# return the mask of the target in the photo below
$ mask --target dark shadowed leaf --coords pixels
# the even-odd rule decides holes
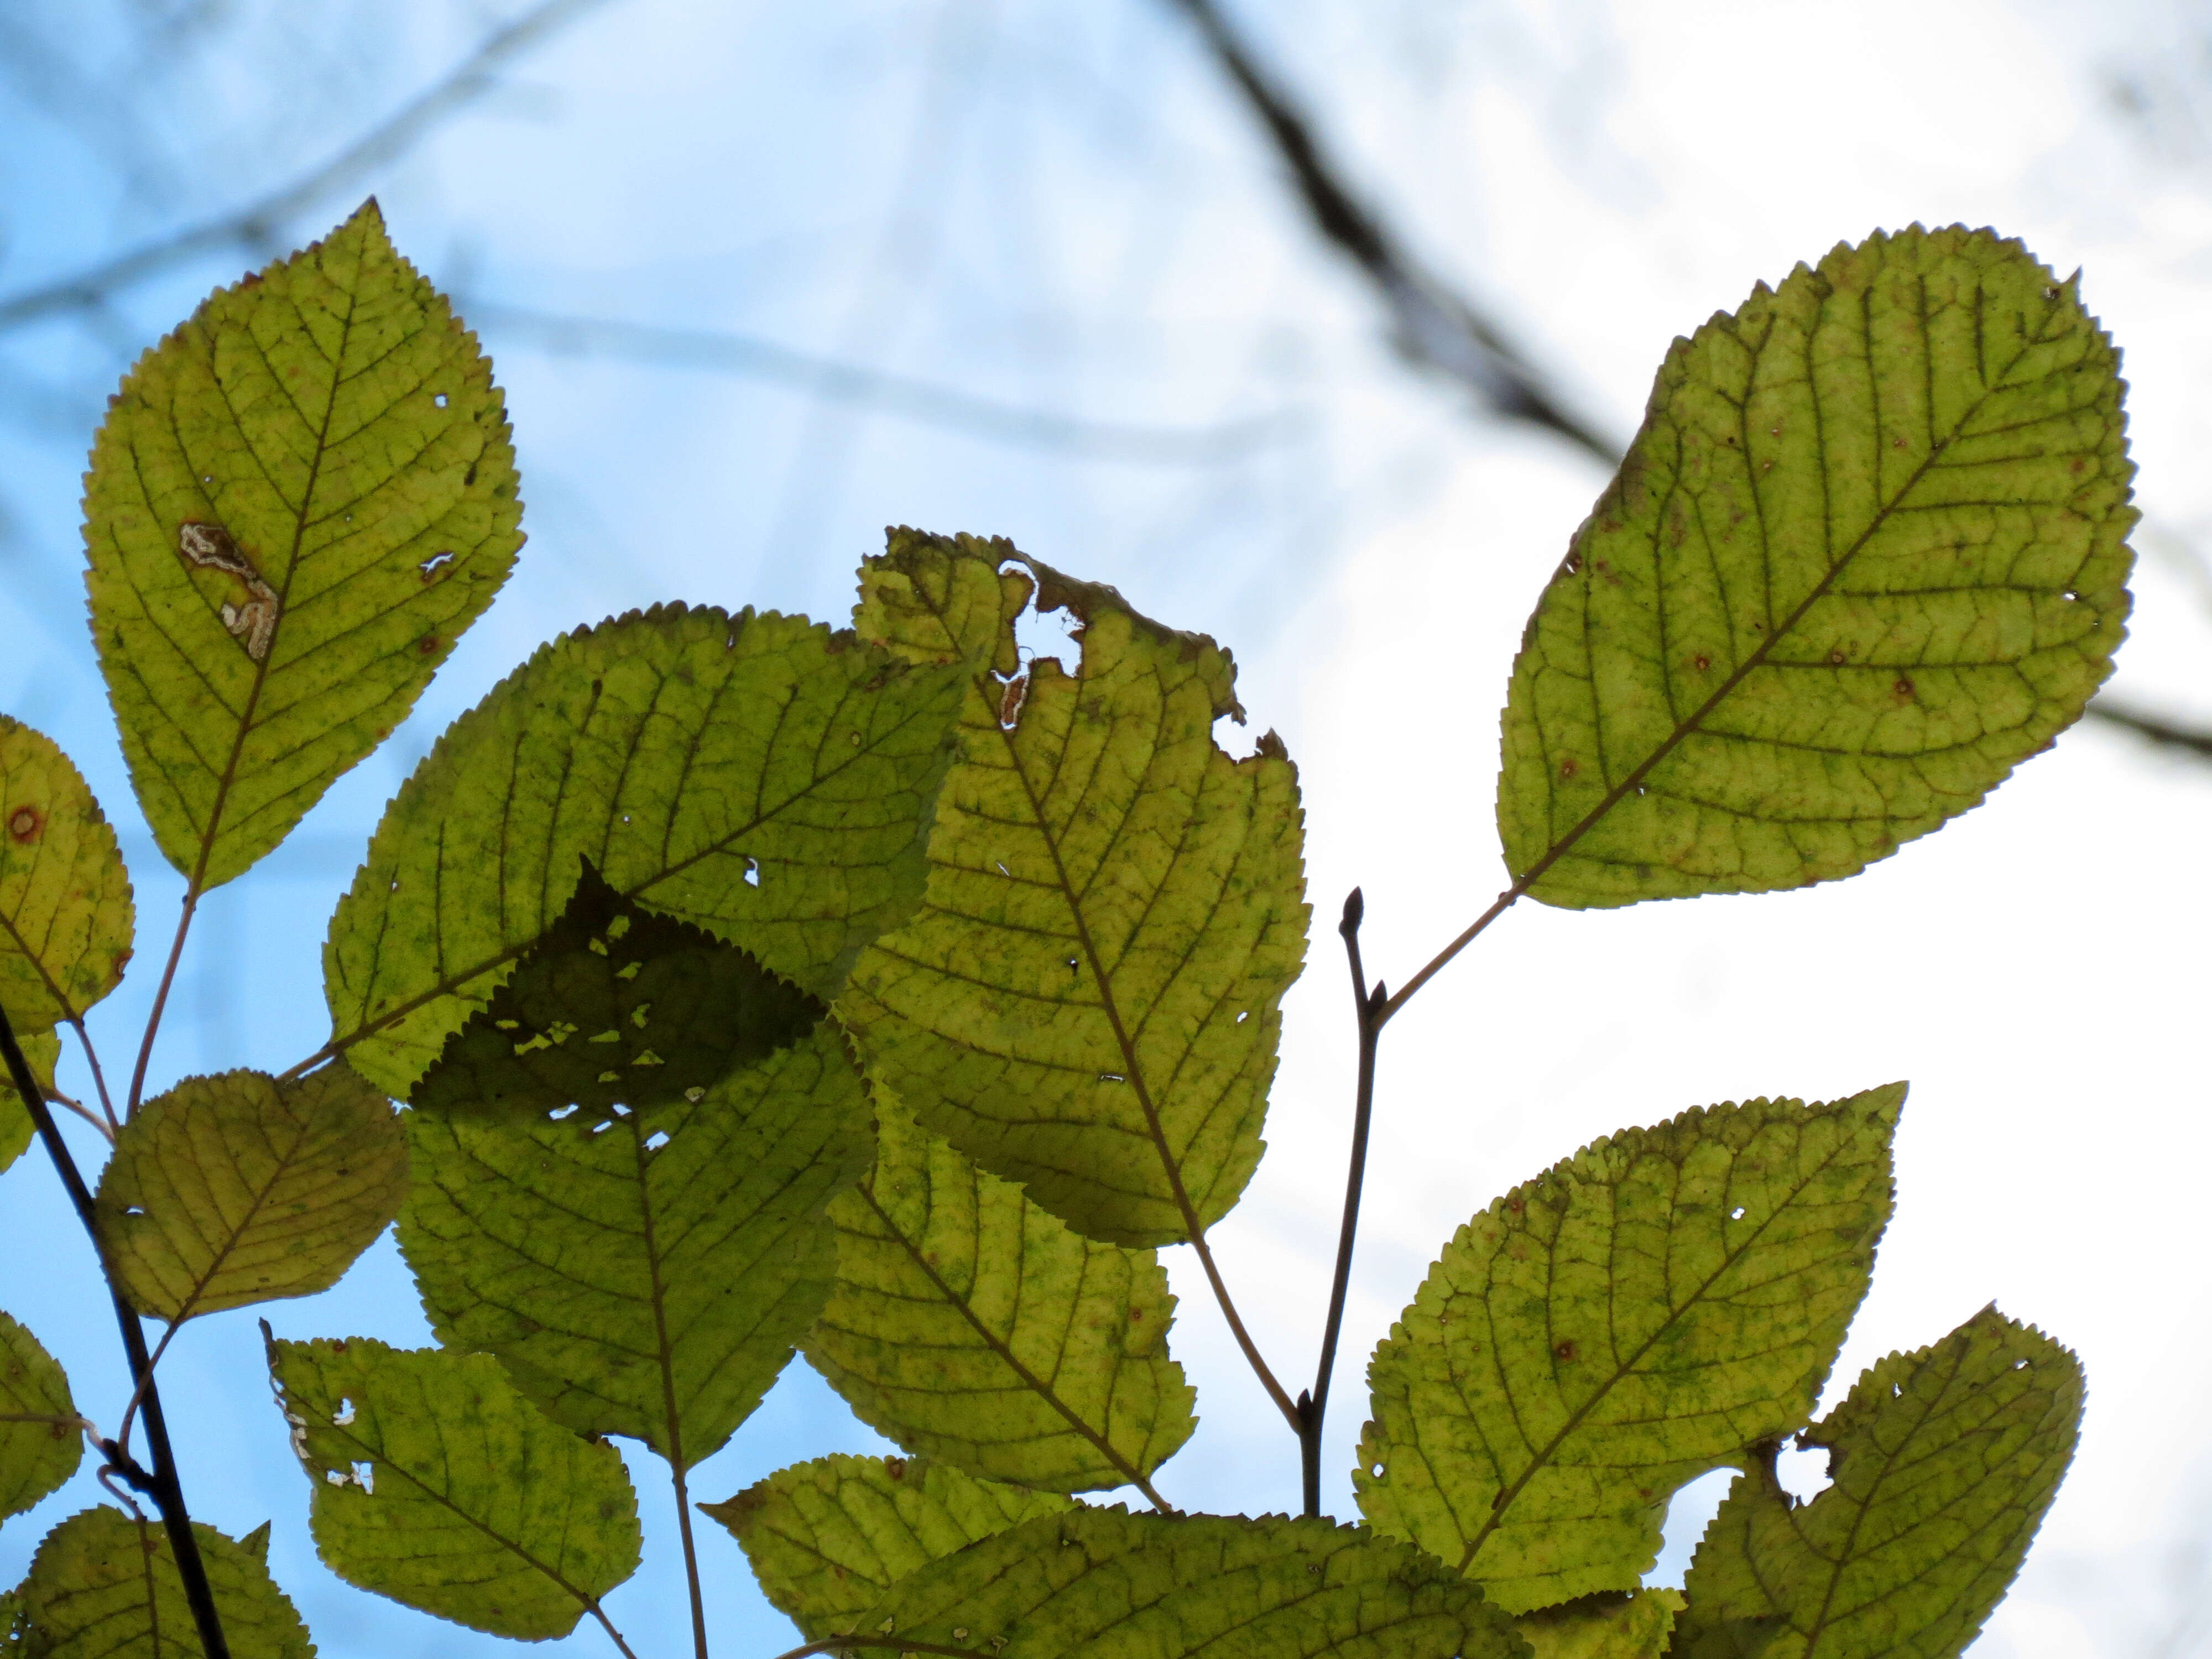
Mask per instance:
[[[21,1591],[27,1659],[179,1659],[200,1653],[192,1615],[163,1528],[104,1506],[80,1512],[60,1523],[42,1541]],[[233,1659],[313,1659],[315,1649],[295,1607],[270,1578],[263,1559],[211,1528],[195,1523],[193,1532]]]

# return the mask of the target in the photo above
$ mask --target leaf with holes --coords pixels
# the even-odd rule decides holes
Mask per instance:
[[[1149,1492],[1148,1478],[1194,1431],[1194,1393],[1165,1346],[1175,1304],[1155,1254],[1086,1239],[945,1143],[920,1130],[896,1100],[878,1095],[877,1164],[866,1180],[830,1206],[838,1231],[836,1287],[804,1346],[807,1356],[863,1420],[911,1450],[945,1461],[980,1477],[1065,1492],[1134,1484]]]
[[[304,1343],[269,1340],[270,1362],[313,1493],[311,1526],[321,1559],[347,1582],[471,1628],[527,1640],[563,1636],[635,1570],[641,1545],[635,1495],[615,1449],[586,1442],[544,1418],[517,1391],[492,1358],[434,1350],[402,1351],[360,1338]]]
[[[857,1632],[972,1650],[1005,1659],[1519,1659],[1526,1649],[1475,1586],[1406,1546],[1320,1520],[1145,1515],[1082,1506],[1030,1521],[915,1571],[854,1622]]]
[[[763,967],[757,958],[690,925],[649,912],[621,898],[586,860],[567,908],[483,1007],[448,1040],[439,1059],[412,1091],[412,1104],[432,1115],[501,1115],[528,1122],[563,1107],[575,1109],[594,1128],[620,1103],[634,1111],[697,1095],[742,1065],[756,1062],[813,1030],[826,1010],[818,1000]]]
[[[441,1341],[497,1355],[517,1385],[559,1421],[579,1432],[635,1436],[684,1469],[714,1452],[757,1406],[828,1297],[836,1267],[835,1239],[823,1212],[866,1167],[870,1139],[869,1106],[841,1034],[825,1023],[814,1036],[687,1100],[653,1108],[496,1122],[409,1113],[414,1174],[399,1239]]]
[[[1528,1644],[1532,1659],[1658,1659],[1669,1652],[1670,1633],[1684,1604],[1680,1591],[1659,1587],[1630,1593],[1601,1593],[1527,1613],[1512,1621],[1515,1631]]]
[[[2084,1382],[2074,1355],[2039,1332],[2007,1320],[1990,1307],[1930,1348],[1889,1356],[1863,1374],[1843,1403],[1798,1439],[1829,1450],[1831,1486],[1801,1504],[1776,1480],[1772,1449],[1737,1480],[1700,1544],[1684,1589],[1689,1601],[1671,1651],[1683,1659],[1729,1659],[1753,1650],[1769,1659],[1797,1659],[1817,1651],[1831,1659],[1952,1658],[1971,1643],[2015,1575],[2071,1458],[2078,1437]]]
[[[161,850],[198,890],[229,881],[278,844],[331,783],[387,737],[505,580],[522,541],[509,428],[489,362],[439,294],[392,246],[373,200],[321,242],[216,293],[127,375],[95,439],[84,502],[93,629],[137,793]]]
[[[836,1455],[788,1466],[724,1502],[699,1507],[728,1528],[743,1547],[765,1596],[811,1640],[852,1629],[857,1618],[896,1583],[927,1565],[1038,1516],[1060,1513],[1072,1506],[1067,1498],[975,1479],[957,1469],[922,1458],[868,1458]]]
[[[81,1016],[118,984],[132,951],[134,915],[131,890],[114,835],[80,773],[59,748],[40,732],[0,714],[0,1006],[21,1040]]]
[[[19,1593],[25,1652],[42,1659],[163,1659],[166,1655],[198,1652],[191,1612],[163,1527],[104,1506],[82,1511],[61,1522],[42,1540]],[[313,1659],[315,1649],[295,1608],[271,1578],[263,1559],[211,1528],[194,1522],[194,1536],[233,1659]]]
[[[930,1128],[1091,1237],[1139,1247],[1190,1240],[1232,1207],[1256,1166],[1279,1028],[1279,1000],[1302,966],[1305,924],[1297,775],[1272,732],[1247,760],[1232,760],[1212,740],[1217,719],[1241,715],[1230,656],[1203,636],[1172,632],[1134,613],[1114,593],[1022,560],[1042,610],[1066,610],[1081,624],[1078,672],[1040,658],[1013,679],[1012,619],[1030,588],[1009,544],[933,538],[902,530],[862,573],[861,631],[915,659],[966,665],[959,759],[946,779],[929,846],[929,895],[915,919],[865,952],[840,1006],[870,1062]]]
[[[2077,297],[2020,246],[1988,232],[1913,229],[1837,250],[1674,344],[1658,378],[1642,431],[1540,599],[1514,668],[1506,710],[1498,817],[1516,890],[1571,908],[1791,887],[1849,875],[1971,807],[2080,714],[2124,635],[2133,520],[2118,355]]]
[[[272,1299],[312,1294],[332,1286],[398,1212],[407,1181],[405,1139],[386,1099],[342,1062],[334,1062],[293,1084],[246,1070],[188,1079],[143,1106],[124,1125],[95,1195],[95,1214],[103,1248],[125,1296],[138,1311],[173,1322]]]
[[[387,809],[362,872],[334,915],[324,958],[335,1047],[378,1084],[404,1097],[447,1042],[562,916],[586,858],[622,898],[706,930],[824,1001],[834,996],[860,946],[908,912],[921,893],[921,850],[959,687],[957,671],[918,669],[800,618],[665,606],[575,632],[542,649],[447,732]]]
[[[1767,1100],[1690,1111],[1662,1125],[1602,1139],[1494,1203],[1457,1233],[1370,1364],[1372,1407],[1353,1480],[1363,1513],[1379,1530],[1409,1540],[1486,1583],[1500,1605],[1516,1613],[1601,1590],[1632,1590],[1656,1559],[1667,1502],[1682,1484],[1805,1422],[1870,1277],[1875,1244],[1892,1211],[1890,1142],[1905,1091],[1900,1083],[1820,1106]]]
[[[23,1325],[0,1312],[0,1517],[20,1514],[30,1509],[74,1474],[82,1459],[82,1436],[67,1379],[61,1367]]]
[[[4,1171],[27,1147],[35,1133],[34,1124],[19,1094],[8,1077],[8,1068],[0,1065],[0,1171]],[[61,1046],[57,1031],[17,1032],[19,1044],[35,1077],[51,1090]]]

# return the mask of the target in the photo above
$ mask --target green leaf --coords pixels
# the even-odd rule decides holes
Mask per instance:
[[[999,566],[1015,556],[1009,544],[933,538],[902,530],[862,573],[861,629],[915,659],[968,665],[958,759],[946,780],[930,843],[927,901],[912,921],[864,953],[840,1007],[870,1063],[930,1128],[1091,1237],[1140,1247],[1189,1240],[1231,1208],[1255,1168],[1279,1029],[1279,1000],[1302,966],[1305,924],[1297,775],[1272,732],[1250,758],[1232,761],[1211,735],[1218,717],[1241,717],[1230,655],[1200,635],[1173,632],[1136,614],[1110,589],[1073,581],[1030,560],[1041,610],[1066,609],[1082,626],[1079,672],[1039,658],[1015,678],[1012,621],[1028,585]]]
[[[104,1506],[82,1511],[59,1523],[41,1542],[21,1591],[27,1651],[40,1659],[155,1659],[199,1653],[194,1621],[163,1527]],[[270,1577],[262,1560],[212,1528],[195,1523],[192,1530],[233,1659],[312,1659],[316,1650],[294,1606]]]
[[[407,1187],[405,1138],[386,1099],[341,1061],[288,1085],[252,1070],[192,1078],[143,1106],[124,1126],[99,1185],[94,1207],[103,1248],[128,1298],[138,1310],[176,1323],[198,1315],[329,1289],[396,1215]]]
[[[541,650],[447,732],[386,811],[362,873],[334,916],[325,959],[335,1048],[391,1092],[404,1097],[446,1043],[562,915],[586,857],[617,892],[748,950],[769,969],[828,1001],[862,944],[908,912],[921,895],[922,844],[958,687],[955,672],[915,670],[804,619],[666,606],[569,635]]]
[[[112,830],[77,769],[55,744],[34,729],[0,714],[0,1005],[20,1039],[81,1016],[118,984],[132,949],[134,919],[132,892]]]
[[[1037,1516],[1060,1513],[1073,1506],[1066,1498],[974,1479],[956,1468],[921,1458],[867,1458],[836,1455],[787,1467],[720,1504],[702,1504],[699,1508],[727,1528],[741,1544],[767,1598],[811,1640],[845,1630],[897,1583],[928,1564]]]
[[[347,1582],[471,1628],[527,1640],[563,1636],[637,1568],[641,1546],[635,1495],[616,1449],[580,1439],[543,1417],[510,1383],[494,1358],[432,1350],[403,1351],[358,1339],[269,1343],[271,1366],[313,1492],[312,1529],[322,1560]]]
[[[19,1094],[7,1077],[7,1067],[0,1065],[0,1171],[4,1171],[27,1147],[35,1133],[34,1124]],[[19,1043],[36,1077],[51,1090],[61,1045],[57,1030],[16,1032]]]
[[[1025,1197],[1018,1188],[977,1169],[951,1146],[921,1131],[896,1101],[878,1091],[877,1164],[866,1181],[830,1206],[837,1232],[837,1286],[804,1346],[808,1357],[863,1420],[904,1446],[983,1477],[1057,1492],[1139,1486],[1187,1440],[1195,1426],[1193,1391],[1165,1346],[1175,1304],[1156,1255],[1085,1239]]]
[[[373,200],[321,242],[216,293],[127,375],[95,439],[84,502],[93,629],[137,793],[162,854],[201,890],[230,880],[279,843],[333,781],[387,737],[505,580],[522,541],[510,434],[489,362],[441,295],[392,248]]]
[[[2117,353],[2066,283],[1993,233],[1913,228],[1837,250],[1674,344],[1658,377],[1643,428],[1540,601],[1510,678],[1498,815],[1516,890],[1570,908],[1790,887],[1847,876],[1968,809],[2074,720],[2107,673],[2128,613],[2130,483]]]
[[[1663,1124],[1601,1139],[1501,1199],[1459,1231],[1370,1364],[1373,1401],[1353,1478],[1362,1511],[1379,1530],[1409,1540],[1485,1583],[1499,1605],[1516,1613],[1601,1590],[1632,1589],[1656,1559],[1666,1504],[1680,1485],[1807,1421],[1871,1272],[1875,1244],[1892,1211],[1890,1142],[1905,1090],[1899,1083],[1823,1105],[1765,1100],[1690,1111]]]
[[[74,1475],[83,1455],[81,1428],[64,1370],[26,1328],[7,1315],[0,1312],[0,1517],[24,1513]]]
[[[1029,1522],[919,1570],[854,1622],[857,1632],[967,1648],[1003,1659],[1519,1659],[1524,1648],[1475,1586],[1405,1546],[1324,1521],[1126,1514],[1124,1510],[1080,1507]]]
[[[2075,1356],[2039,1332],[2008,1321],[1990,1307],[1933,1346],[1883,1359],[1861,1377],[1844,1402],[1798,1439],[1829,1449],[1832,1484],[1805,1504],[1794,1500],[1776,1481],[1773,1448],[1737,1480],[1698,1550],[1685,1589],[1689,1600],[1673,1650],[1685,1659],[1729,1659],[1754,1650],[1766,1659],[1868,1659],[1887,1655],[1948,1659],[1972,1641],[2014,1578],[2073,1455],[2078,1435],[2084,1383]]]
[[[1659,1588],[1632,1592],[1600,1593],[1522,1615],[1513,1621],[1514,1629],[1528,1643],[1533,1659],[1659,1659],[1668,1652],[1669,1637],[1685,1602],[1680,1591]]]
[[[635,1110],[682,1099],[808,1034],[826,1011],[819,1000],[762,966],[757,958],[683,922],[643,910],[617,896],[587,860],[566,909],[483,1009],[448,1040],[438,1060],[413,1091],[411,1103],[427,1113],[508,1115],[526,1121],[564,1106],[576,1108],[595,1128],[620,1103]]]
[[[516,1384],[559,1421],[579,1432],[634,1436],[685,1468],[719,1449],[757,1406],[829,1295],[836,1255],[825,1207],[866,1169],[870,1135],[867,1103],[841,1034],[825,1022],[812,1037],[683,1102],[611,1116],[503,1123],[409,1113],[414,1176],[399,1238],[441,1340],[496,1354]]]

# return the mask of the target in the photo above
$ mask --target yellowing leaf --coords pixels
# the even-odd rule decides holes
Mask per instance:
[[[618,1103],[634,1110],[683,1099],[811,1032],[826,1011],[819,1000],[763,967],[757,959],[688,924],[640,909],[615,893],[586,860],[578,885],[562,914],[483,1009],[448,1040],[439,1060],[411,1093],[414,1106],[432,1115],[503,1115],[526,1121],[566,1106],[583,1114],[582,1127],[596,1127]]]
[[[118,985],[132,948],[134,918],[131,890],[113,834],[80,773],[57,745],[36,730],[0,715],[0,1004],[20,1039],[79,1017]]]
[[[870,1128],[866,1100],[841,1034],[825,1024],[811,1037],[703,1091],[699,1100],[612,1115],[489,1122],[409,1113],[415,1175],[399,1238],[441,1340],[496,1354],[517,1385],[557,1419],[579,1432],[634,1436],[686,1469],[719,1449],[758,1403],[830,1293],[836,1245],[823,1211],[866,1165]]]
[[[1674,344],[1622,471],[1584,523],[1533,616],[1509,690],[1498,815],[1515,886],[1548,903],[1579,908],[1701,894],[1768,890],[1847,876],[1970,807],[2075,719],[2107,673],[2128,611],[2130,482],[2116,352],[2077,297],[2021,247],[1988,232],[1913,229],[1837,250]]]
[[[1193,1393],[1165,1343],[1175,1304],[1155,1254],[1085,1239],[1024,1196],[1020,1188],[978,1170],[951,1146],[921,1131],[895,1100],[878,1095],[877,1164],[866,1181],[830,1206],[838,1232],[836,1287],[805,1345],[806,1354],[863,1420],[904,1446],[986,1478],[1063,1492],[1135,1484],[1149,1492],[1148,1478],[1194,1431]]]
[[[347,1582],[475,1629],[527,1640],[563,1636],[637,1568],[641,1544],[635,1496],[617,1453],[610,1445],[588,1443],[543,1417],[512,1386],[492,1358],[432,1350],[403,1351],[360,1339],[269,1343],[271,1366],[313,1492],[312,1527],[320,1558]]]
[[[1700,1544],[1684,1589],[1690,1601],[1671,1650],[1681,1659],[1728,1659],[1753,1650],[1766,1659],[1876,1659],[1877,1655],[1950,1659],[1971,1643],[2015,1575],[2075,1449],[2083,1382],[2075,1356],[2039,1332],[2006,1320],[1991,1307],[1931,1347],[1890,1356],[1865,1372],[1844,1403],[1798,1438],[1829,1450],[1832,1485],[1802,1504],[1778,1486],[1771,1448],[1738,1479]]]
[[[335,1048],[391,1093],[405,1096],[447,1042],[559,920],[587,858],[617,894],[738,945],[817,998],[833,997],[860,945],[908,911],[921,893],[921,849],[958,686],[951,672],[916,670],[803,619],[670,606],[576,632],[542,649],[447,732],[386,811],[362,873],[334,916],[325,962]]]
[[[1632,1589],[1656,1559],[1667,1502],[1685,1482],[1806,1421],[1867,1283],[1892,1201],[1889,1145],[1905,1089],[1896,1084],[1823,1106],[1765,1100],[1703,1109],[1598,1141],[1494,1203],[1456,1234],[1370,1364],[1373,1401],[1353,1480],[1362,1511],[1379,1530],[1407,1539],[1484,1583],[1500,1606],[1516,1613],[1602,1590]]]
[[[32,1118],[7,1074],[7,1067],[0,1065],[0,1171],[4,1171],[28,1146],[35,1132]],[[36,1077],[51,1088],[60,1051],[58,1034],[53,1030],[16,1032],[19,1043]]]
[[[123,1127],[98,1188],[95,1212],[106,1253],[129,1300],[139,1311],[177,1322],[198,1315],[328,1289],[397,1214],[407,1183],[405,1139],[386,1098],[340,1061],[287,1085],[249,1070],[188,1079],[141,1108]]]
[[[439,295],[392,247],[373,201],[321,242],[213,295],[127,376],[95,440],[85,501],[93,628],[137,793],[163,854],[200,889],[230,880],[276,846],[330,785],[389,734],[506,577],[522,540],[509,430],[489,363]]]
[[[193,1618],[164,1530],[158,1522],[141,1522],[104,1505],[80,1512],[58,1524],[41,1543],[21,1591],[27,1654],[43,1659],[171,1659],[200,1653]],[[192,1530],[233,1659],[312,1659],[316,1650],[299,1615],[258,1557],[212,1528],[195,1523]]]
[[[1659,1659],[1668,1653],[1669,1635],[1685,1602],[1680,1591],[1662,1588],[1628,1593],[1601,1593],[1522,1615],[1513,1621],[1513,1628],[1528,1643],[1532,1659]]]
[[[1072,1506],[1066,1498],[974,1479],[957,1469],[921,1458],[866,1458],[836,1455],[787,1467],[722,1503],[699,1505],[738,1538],[769,1601],[796,1622],[810,1640],[854,1628],[857,1617],[898,1583],[926,1565],[1036,1516],[1060,1513]]]
[[[0,1517],[23,1513],[58,1487],[76,1471],[82,1455],[82,1432],[63,1369],[21,1324],[0,1312]]]
[[[1523,1644],[1473,1584],[1406,1546],[1320,1520],[1141,1515],[1082,1506],[1034,1519],[917,1571],[853,1622],[860,1632],[966,1648],[1009,1659],[1522,1659]]]
[[[1066,609],[1082,624],[1079,671],[1040,658],[1013,680],[1012,622],[1028,584],[1000,568],[1012,546],[894,532],[889,554],[863,568],[862,629],[915,660],[966,664],[958,760],[946,779],[929,843],[928,897],[914,920],[865,952],[839,1008],[870,1062],[929,1128],[1090,1237],[1139,1247],[1189,1240],[1231,1208],[1257,1164],[1284,992],[1300,970],[1306,921],[1296,773],[1271,733],[1253,757],[1233,761],[1212,740],[1215,720],[1241,714],[1229,655],[1203,636],[1172,632],[1133,612],[1113,590],[1073,582],[1030,560],[1042,609]]]

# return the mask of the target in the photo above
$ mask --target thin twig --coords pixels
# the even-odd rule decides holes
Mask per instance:
[[[184,896],[179,918],[140,1043],[126,1099],[125,1118],[134,1115],[140,1103],[151,1054],[201,892],[199,878],[204,872],[215,834],[212,823],[201,848],[199,866]]]
[[[45,1097],[50,1103],[58,1105],[71,1112],[88,1124],[112,1146],[116,1131],[98,1115],[74,1099],[54,1090],[48,1090]]]
[[[108,1125],[107,1136],[112,1144],[121,1126],[114,1109],[97,1052],[89,1036],[82,1013],[77,1013],[68,1020],[76,1036],[91,1074],[102,1113]]]
[[[2162,716],[2145,713],[2100,696],[2087,706],[2087,714],[2142,737],[2160,746],[2179,750],[2201,758],[2212,759],[2212,731],[2188,726]]]
[[[362,173],[397,156],[492,84],[492,71],[604,0],[542,0],[541,3],[488,36],[471,56],[340,152],[247,206],[142,246],[71,276],[0,301],[0,331],[50,314],[94,306],[110,294],[218,249],[264,244],[290,219]]]
[[[1352,1133],[1337,1257],[1315,1385],[1299,1401],[1304,1513],[1310,1517],[1319,1516],[1322,1438],[1346,1299],[1370,1141],[1377,1048],[1382,1030],[1378,1014],[1387,1000],[1386,988],[1379,982],[1370,988],[1365,979],[1358,936],[1364,909],[1362,890],[1355,886],[1346,901],[1339,930],[1346,949],[1358,1036],[1358,1058]]]
[[[119,1443],[109,1442],[102,1449],[135,1487],[152,1498],[161,1513],[181,1584],[194,1616],[205,1659],[229,1659],[229,1651],[178,1477],[157,1389],[154,1385],[139,1318],[123,1299],[100,1247],[93,1198],[64,1140],[3,1011],[0,1011],[0,1054],[101,1262],[136,1387],[143,1390],[146,1437],[154,1464],[150,1475],[139,1468]]]
[[[879,412],[990,440],[1107,461],[1178,466],[1207,466],[1231,463],[1284,440],[1303,422],[1297,411],[1286,410],[1204,426],[1173,427],[1104,422],[1004,402],[945,386],[794,349],[744,334],[551,313],[462,296],[454,307],[475,326],[533,336],[543,349],[601,354],[680,368],[725,373],[792,386],[816,397],[868,406]]]
[[[1468,388],[1496,414],[1549,429],[1611,469],[1622,459],[1620,448],[1570,411],[1565,401],[1498,327],[1472,303],[1416,259],[1370,202],[1362,201],[1321,140],[1312,118],[1266,72],[1214,0],[1172,0],[1199,29],[1214,58],[1259,119],[1294,181],[1315,230],[1365,274],[1391,319],[1393,344],[1407,360],[1448,376]]]

